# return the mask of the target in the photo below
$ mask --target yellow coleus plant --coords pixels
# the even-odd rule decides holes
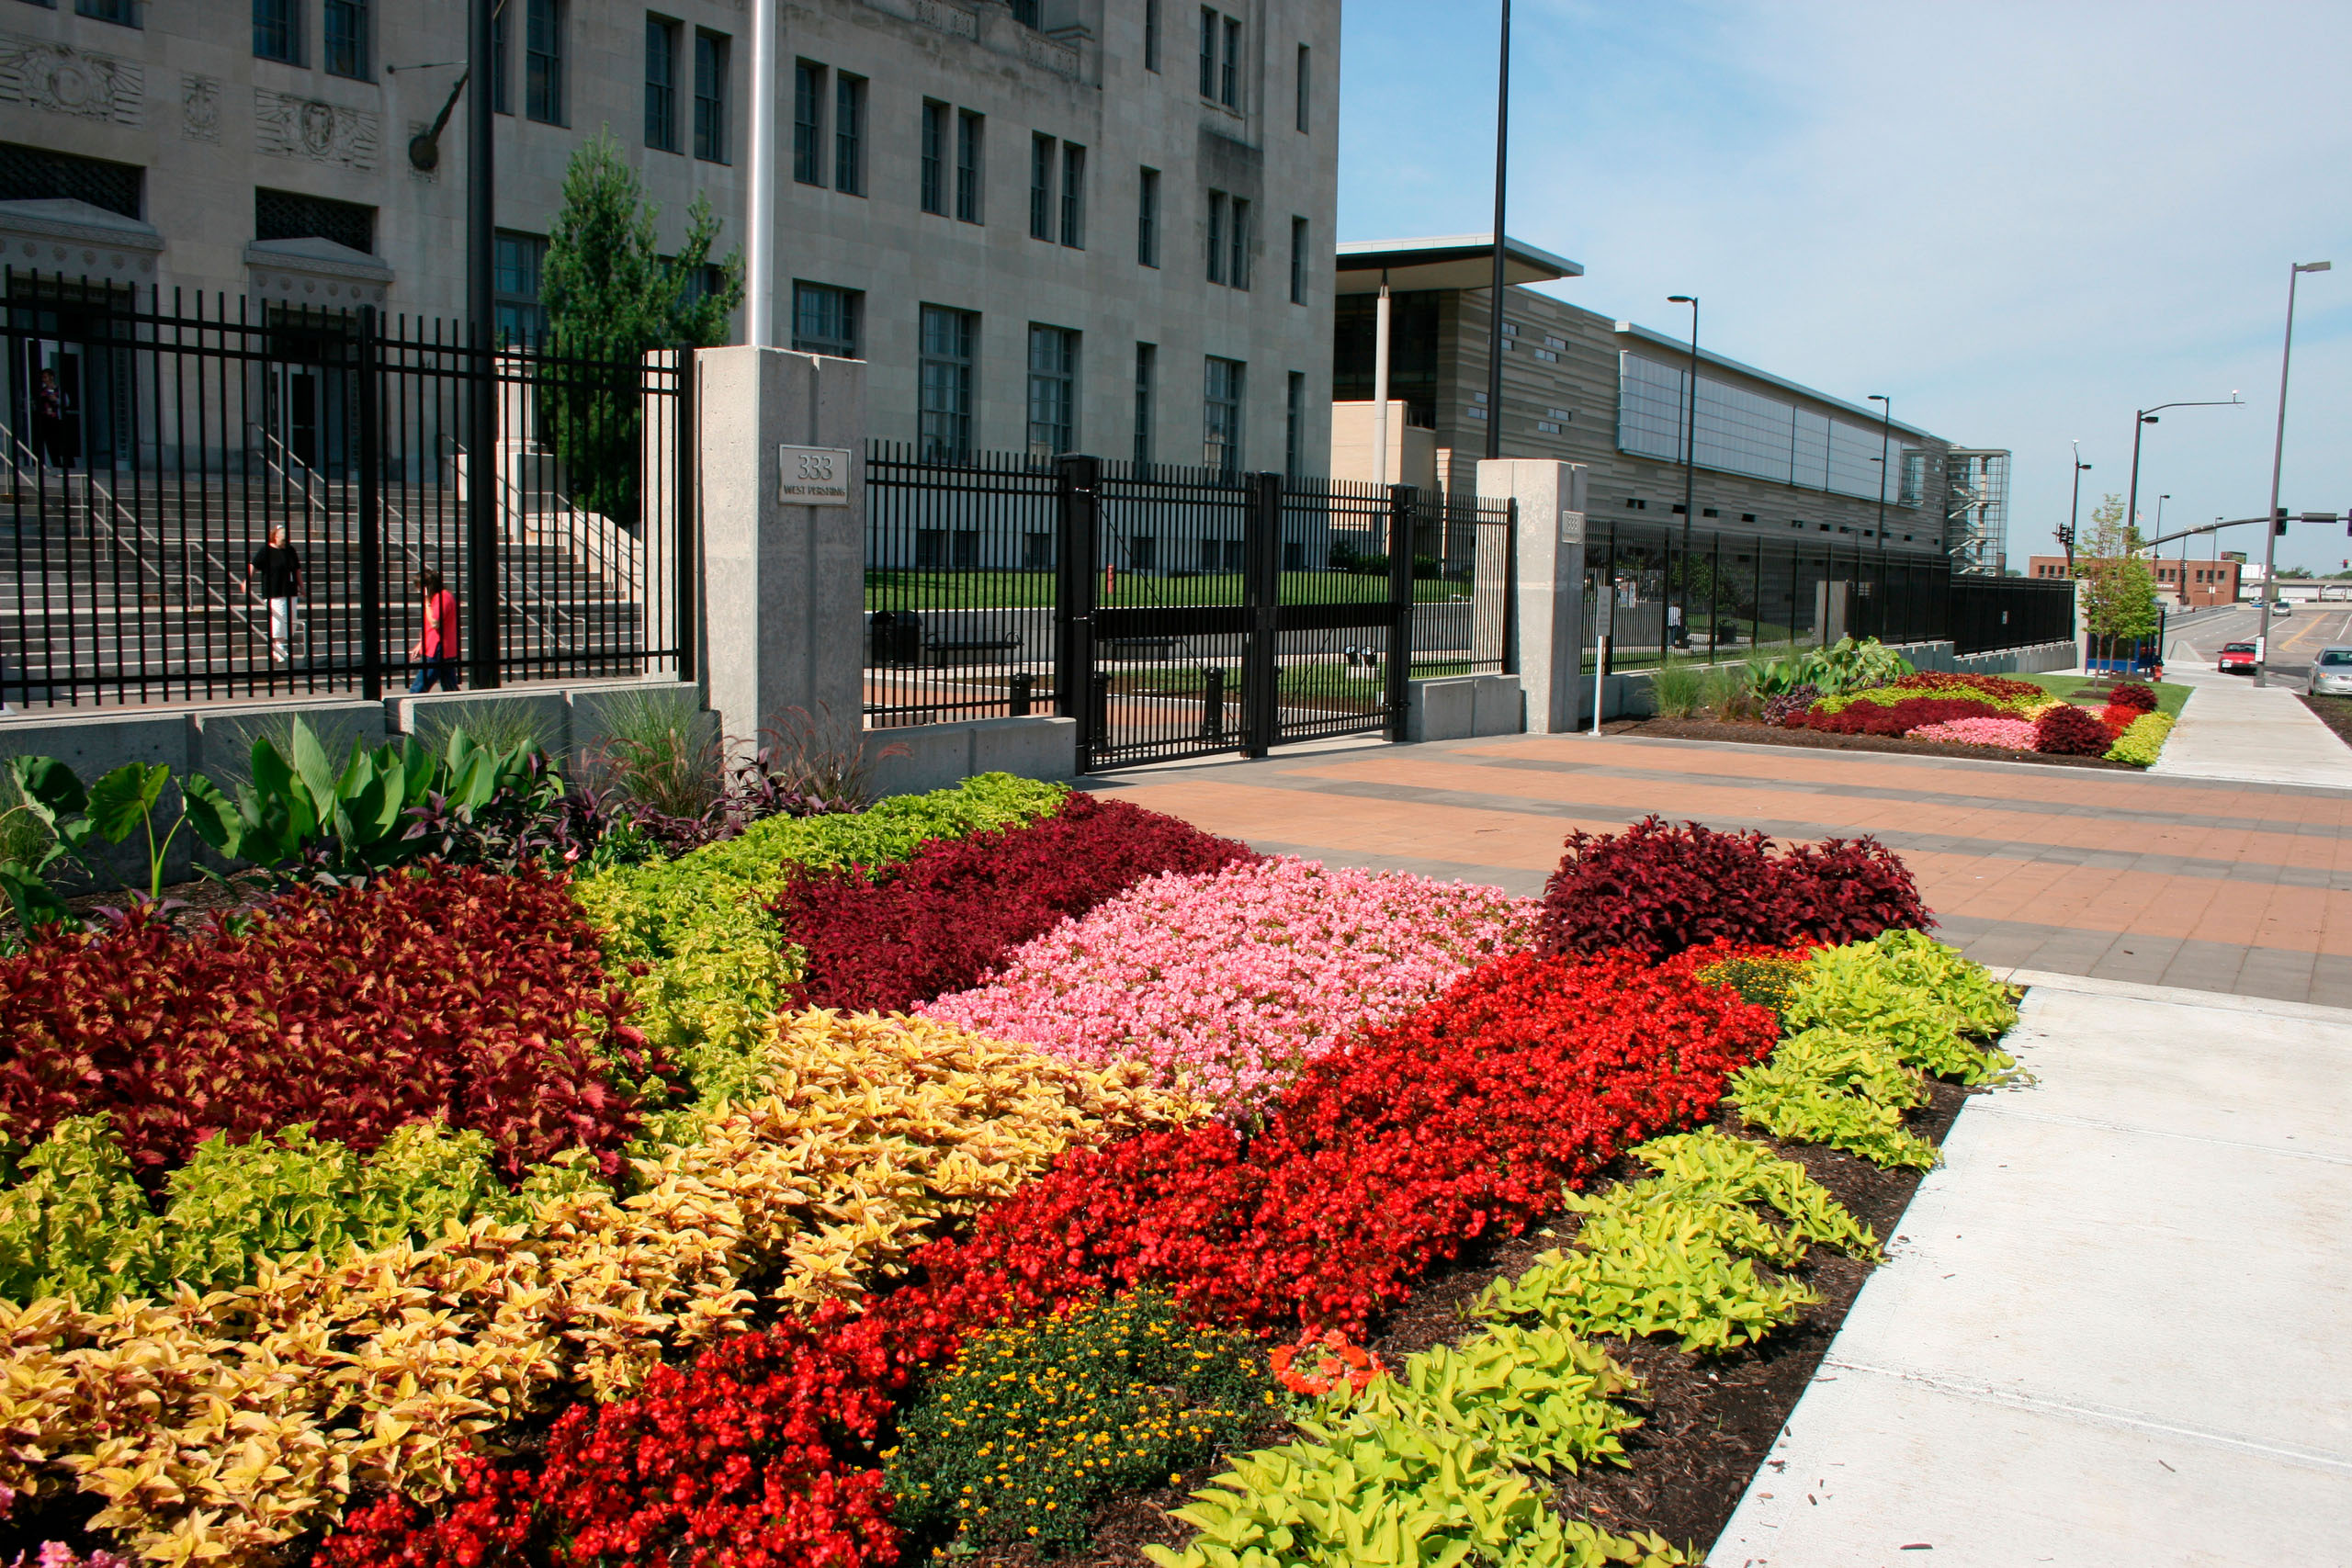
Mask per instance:
[[[263,1264],[249,1285],[204,1294],[182,1285],[168,1301],[131,1297],[98,1312],[57,1296],[0,1310],[0,1484],[30,1495],[71,1487],[105,1504],[94,1523],[154,1562],[255,1562],[337,1513],[356,1485],[430,1495],[447,1483],[452,1459],[566,1389],[605,1400],[629,1392],[658,1361],[751,1325],[759,1304],[742,1281],[775,1277],[774,1301],[797,1306],[867,1291],[947,1224],[1037,1175],[1066,1147],[1204,1119],[1205,1105],[1150,1086],[1140,1064],[1091,1072],[927,1020],[818,1011],[780,1020],[761,1052],[758,1094],[712,1109],[693,1141],[654,1145],[636,1164],[637,1190],[623,1198],[572,1166],[543,1168],[525,1186],[520,1221],[491,1213],[447,1225],[437,1240]]]

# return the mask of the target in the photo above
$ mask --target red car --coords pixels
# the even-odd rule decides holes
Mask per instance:
[[[2220,671],[2253,674],[2256,671],[2258,660],[2257,644],[2252,640],[2228,643],[2222,648],[2218,657],[2217,665]]]

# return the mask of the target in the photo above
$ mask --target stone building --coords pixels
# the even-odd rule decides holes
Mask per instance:
[[[1351,243],[1339,247],[1333,391],[1339,444],[1335,475],[1372,479],[1364,431],[1374,393],[1375,297],[1385,273],[1391,288],[1391,479],[1453,488],[1485,453],[1490,420],[1499,419],[1503,456],[1565,459],[1588,466],[1591,523],[1658,532],[1681,527],[1685,482],[1682,430],[1690,367],[1688,339],[1585,310],[1524,286],[1581,276],[1581,265],[1508,241],[1502,407],[1487,406],[1491,240],[1478,236]],[[1968,453],[1977,463],[1952,463],[1953,443],[1862,402],[1847,400],[1709,352],[1702,344],[1697,421],[1694,530],[1896,554],[1943,554],[1985,534],[1984,503],[1961,492],[1997,453]],[[1885,453],[1883,538],[1880,528],[1883,443]],[[1425,466],[1419,474],[1398,472],[1399,458]]]
[[[870,431],[931,452],[1070,450],[1238,468],[1315,468],[1328,447],[1340,0],[777,0],[775,321],[789,345],[870,360]],[[110,389],[48,274],[162,303],[253,315],[368,304],[396,318],[454,321],[465,301],[465,17],[462,0],[17,0],[0,19],[0,224],[17,347],[8,374],[15,419],[40,369],[75,378],[76,449],[93,464],[108,457]],[[722,251],[744,239],[751,15],[745,0],[505,0],[490,73],[496,114],[498,328],[511,340],[540,329],[539,273],[568,160],[583,140],[608,130],[640,174],[663,243],[675,244],[697,195],[723,218]],[[319,417],[317,378],[259,403],[287,429]]]

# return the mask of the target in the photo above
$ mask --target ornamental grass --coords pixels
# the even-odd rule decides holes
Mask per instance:
[[[1532,905],[1489,889],[1403,874],[1344,870],[1284,856],[1203,875],[1160,875],[1012,951],[983,984],[923,1005],[922,1012],[990,1035],[1026,1042],[1062,1060],[1091,1066],[1127,1058],[1149,1064],[1159,1081],[1204,1095],[1231,1116],[1250,1113],[1297,1077],[1303,1067],[1356,1031],[1394,1023],[1433,998],[1469,967],[1523,943],[1532,927]]]

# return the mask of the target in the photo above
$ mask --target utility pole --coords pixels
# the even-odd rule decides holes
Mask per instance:
[[[2279,400],[2274,447],[2274,468],[2270,492],[2269,525],[2266,531],[2265,564],[2258,630],[2256,685],[2267,686],[2267,639],[2272,606],[2277,595],[2275,563],[2277,536],[2283,531],[2278,505],[2292,338],[2292,324],[2297,284],[2301,274],[2332,270],[2331,261],[2290,265],[2290,291],[2283,344]]]
[[[1683,419],[1685,484],[1684,519],[1680,555],[1681,569],[1678,595],[1686,636],[1690,623],[1688,586],[1695,503],[1695,416],[1697,384],[1699,378],[1699,343],[1700,299],[1694,295],[1668,296],[1668,302],[1689,304],[1691,313],[1689,383]]]
[[[1504,351],[1506,179],[1510,15],[1510,0],[1501,0],[1492,264],[1490,337],[1486,457],[1498,459],[1501,455],[1501,434],[1503,387],[1502,357]]]
[[[497,513],[497,396],[494,268],[493,140],[495,84],[494,12],[501,0],[470,0],[469,36],[468,176],[466,241],[469,342],[473,351],[467,420],[466,588],[469,687],[495,688],[500,679],[499,534]]]
[[[2074,465],[2073,495],[2069,524],[2060,536],[2065,553],[2068,577],[2073,578],[2075,570],[2075,553],[2079,514],[2080,474],[2090,469],[2092,465],[2080,461],[2078,439],[2074,444]]]
[[[1868,400],[1881,401],[1883,408],[1881,476],[1876,530],[1880,554],[1883,557],[1886,536],[1885,512],[1891,434],[1891,398],[1885,395],[1871,394]]]

